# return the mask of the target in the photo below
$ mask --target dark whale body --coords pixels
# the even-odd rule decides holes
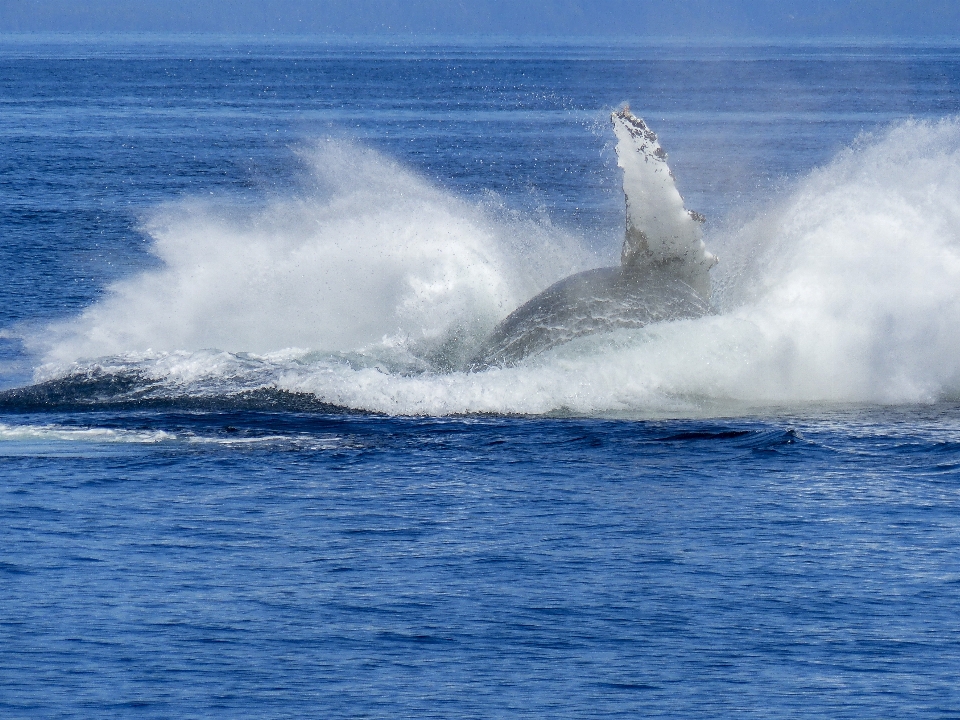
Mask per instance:
[[[470,370],[477,371],[493,366],[511,366],[524,359],[582,336],[622,328],[638,328],[655,323],[678,319],[699,317],[713,312],[710,304],[685,281],[668,270],[619,266],[593,269],[570,276],[555,283],[513,312],[496,327],[472,358]]]
[[[701,215],[686,209],[656,135],[626,107],[611,116],[617,138],[618,165],[625,171],[623,185],[626,204],[626,228],[620,266],[589,270],[561,279],[511,313],[486,338],[468,365],[473,372],[496,366],[509,366],[581,336],[623,328],[637,328],[656,323],[711,314],[709,270],[717,261],[702,242]]]

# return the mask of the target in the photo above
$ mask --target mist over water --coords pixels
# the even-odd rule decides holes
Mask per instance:
[[[258,209],[194,200],[158,207],[144,224],[162,265],[114,284],[107,297],[73,320],[51,326],[43,340],[45,362],[36,379],[130,373],[149,381],[152,394],[225,394],[266,388],[312,395],[326,403],[393,414],[508,413],[730,413],[748,408],[841,403],[923,403],[957,396],[960,376],[960,122],[902,122],[877,135],[863,137],[828,164],[810,173],[745,225],[705,238],[722,262],[713,271],[717,315],[582,338],[509,369],[463,373],[469,354],[500,318],[559,277],[600,263],[584,249],[588,243],[540,218],[504,211],[494,202],[468,202],[426,181],[394,160],[357,144],[328,140],[302,152],[311,174],[297,195],[266,200]]]

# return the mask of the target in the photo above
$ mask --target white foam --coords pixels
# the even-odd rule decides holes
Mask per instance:
[[[285,446],[314,451],[324,451],[355,447],[355,443],[330,433],[315,435],[300,433],[285,435],[230,435],[212,434],[204,435],[185,430],[175,433],[162,430],[129,430],[93,426],[79,427],[56,424],[0,424],[0,443],[19,444],[61,442],[67,444],[93,445],[102,444],[149,444],[183,442],[193,445],[211,445],[233,447]]]
[[[463,327],[478,333],[551,280],[585,262],[565,237],[556,252],[545,252],[549,230],[533,222],[509,222],[440,191],[378,155],[349,148],[318,156],[321,178],[348,178],[325,196],[277,203],[243,220],[217,215],[203,205],[161,211],[151,227],[166,268],[131,279],[114,288],[112,296],[57,332],[47,372],[63,374],[79,356],[118,355],[112,362],[181,386],[274,387],[313,394],[330,403],[397,414],[502,413],[720,413],[812,403],[922,403],[960,396],[960,123],[953,119],[935,123],[906,122],[875,138],[867,138],[797,183],[793,190],[745,226],[709,239],[724,260],[714,271],[719,315],[581,339],[513,368],[470,374],[390,361],[391,355]],[[534,233],[533,246],[516,247],[509,238],[521,229]],[[234,353],[196,352],[214,346]]]
[[[176,439],[173,434],[163,431],[136,431],[96,427],[73,427],[54,424],[0,424],[0,442],[58,441],[71,442],[151,444]]]

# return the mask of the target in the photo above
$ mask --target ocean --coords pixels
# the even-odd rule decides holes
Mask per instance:
[[[826,42],[738,43],[322,39],[293,37],[0,35],[0,715],[7,717],[443,718],[960,717],[960,110],[960,47],[929,43]],[[503,317],[555,281],[577,271],[619,263],[625,201],[610,114],[626,104],[657,133],[687,207],[704,215],[704,243],[721,261],[712,271],[712,314],[588,335],[506,366],[472,371],[469,357]]]

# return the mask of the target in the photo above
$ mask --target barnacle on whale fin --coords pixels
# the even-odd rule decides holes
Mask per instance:
[[[702,239],[703,216],[686,209],[666,160],[667,156],[654,133],[641,118],[635,117],[626,106],[612,114],[611,118],[618,141],[617,146],[618,164],[624,171],[623,183],[626,211],[626,229],[621,263],[633,266],[673,264],[688,283],[706,297],[710,295],[709,269],[717,262],[717,258],[707,251]]]

